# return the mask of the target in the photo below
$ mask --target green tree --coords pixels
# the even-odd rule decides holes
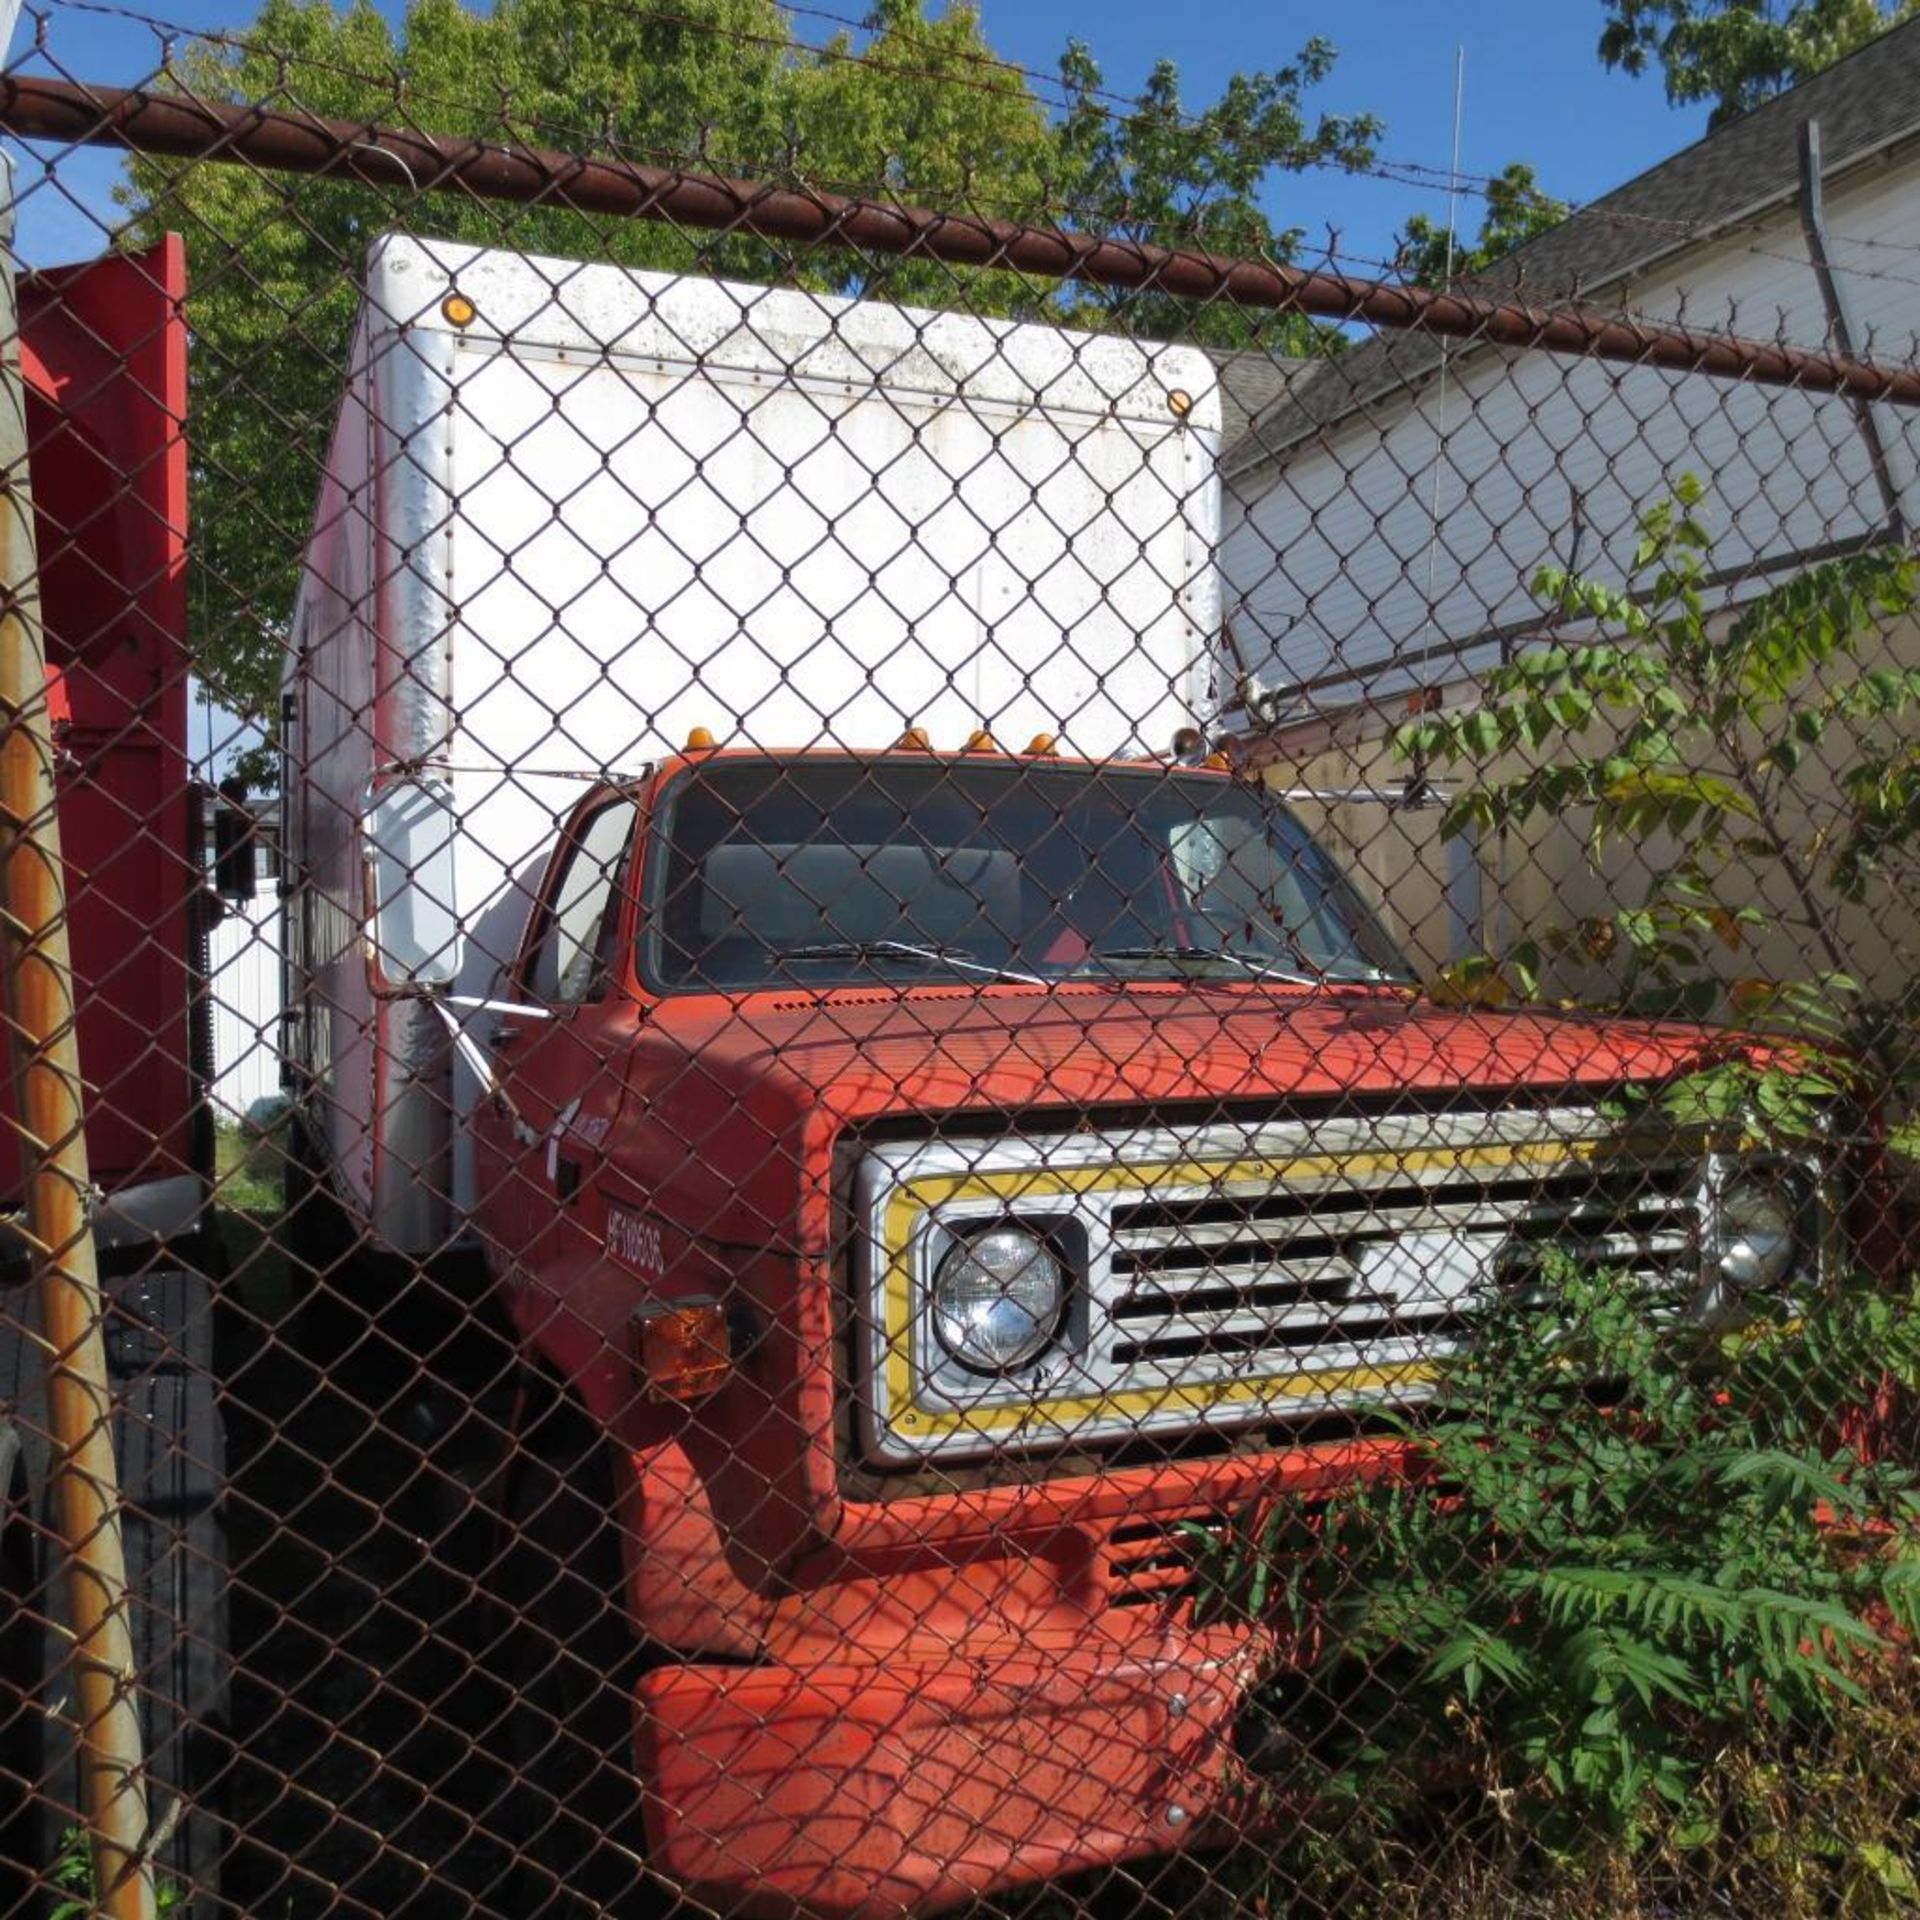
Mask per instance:
[[[683,270],[702,262],[768,277],[770,250],[739,240],[717,245],[657,223],[598,221],[548,207],[526,209],[208,164],[140,157],[121,190],[133,245],[174,227],[185,233],[190,261],[192,509],[195,529],[194,640],[197,669],[222,702],[247,716],[271,716],[307,525],[333,419],[366,245],[379,232],[400,228],[434,237]],[[324,0],[268,0],[244,38],[194,47],[168,77],[196,98],[261,104],[381,127],[397,123],[471,137],[607,149],[643,158],[723,139],[726,161],[767,169],[780,155],[784,25],[770,0],[687,0],[667,24],[644,12],[542,0],[506,0],[486,17],[449,0],[415,0],[396,28],[364,0],[338,12]]]
[[[1410,218],[1396,246],[1396,265],[1404,278],[1419,286],[1440,287],[1457,278],[1478,273],[1528,240],[1566,220],[1570,207],[1539,189],[1532,167],[1515,161],[1490,180],[1485,188],[1485,211],[1477,238],[1470,246],[1456,238],[1450,245],[1446,229],[1419,212]]]
[[[1217,102],[1196,114],[1182,106],[1177,66],[1159,61],[1130,110],[1118,114],[1102,101],[1102,72],[1086,43],[1075,40],[1061,57],[1060,74],[1068,104],[1055,129],[1049,201],[1064,223],[1082,230],[1121,235],[1146,243],[1203,249],[1227,255],[1288,260],[1299,250],[1303,229],[1277,227],[1259,201],[1274,172],[1297,174],[1326,165],[1359,170],[1372,163],[1382,122],[1370,114],[1309,116],[1303,96],[1329,76],[1337,54],[1329,42],[1314,38],[1285,68],[1233,75]],[[1278,319],[1221,302],[1200,306],[1159,293],[1080,288],[1069,305],[1076,324],[1123,327],[1146,335],[1195,339],[1226,347],[1260,346],[1298,353],[1324,336],[1298,315]]]
[[[1017,69],[993,56],[973,6],[954,3],[930,19],[915,0],[880,0],[862,35],[798,47],[775,0],[677,0],[670,10],[607,0],[502,0],[486,14],[451,0],[413,0],[394,22],[366,0],[266,0],[250,29],[189,50],[160,82],[200,98],[313,112],[374,128],[393,125],[695,167],[1183,244],[1285,257],[1299,237],[1271,225],[1258,200],[1272,173],[1367,162],[1378,125],[1368,116],[1308,118],[1303,97],[1331,72],[1334,50],[1317,40],[1280,72],[1236,76],[1211,108],[1185,114],[1174,67],[1163,63],[1131,109],[1110,110],[1092,56],[1076,43],[1062,61],[1069,104],[1053,119]],[[1151,294],[1119,296],[931,262],[784,248],[742,237],[219,166],[139,157],[121,189],[133,245],[177,227],[190,246],[196,665],[220,700],[246,715],[270,718],[309,515],[329,435],[367,242],[385,230],[642,266],[1243,344],[1256,338],[1296,347],[1313,329]]]
[[[1031,220],[1042,204],[1051,134],[1047,117],[1019,70],[997,59],[985,41],[976,7],[955,3],[930,19],[915,0],[877,0],[864,47],[842,32],[794,68],[790,88],[796,164],[803,178],[822,189],[864,193],[989,217]],[[805,264],[841,291],[919,305],[964,305],[975,311],[1007,315],[1046,301],[1050,291],[1013,274],[957,270],[938,262],[822,252]]]
[[[1920,11],[1920,0],[1604,0],[1608,15],[1597,50],[1606,66],[1639,75],[1656,63],[1664,71],[1668,100],[1676,105],[1712,102],[1711,126],[1718,126],[1793,87]]]

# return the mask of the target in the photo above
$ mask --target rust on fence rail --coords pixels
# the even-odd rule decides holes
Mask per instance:
[[[0,130],[21,139],[113,146],[158,156],[228,162],[418,191],[455,191],[481,199],[563,206],[573,211],[654,220],[793,243],[830,242],[869,250],[1235,304],[1651,367],[1912,404],[1920,403],[1920,369],[1897,368],[1731,335],[1651,325],[1576,303],[1546,308],[1095,234],[1087,234],[630,162],[126,89],[15,75],[0,81]]]

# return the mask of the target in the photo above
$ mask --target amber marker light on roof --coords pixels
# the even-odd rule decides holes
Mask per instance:
[[[457,290],[446,295],[441,304],[440,310],[443,318],[452,326],[463,329],[471,325],[477,318],[477,308],[471,299]]]
[[[727,1383],[733,1366],[726,1314],[718,1301],[696,1298],[676,1303],[661,1303],[636,1311],[629,1320],[629,1347],[635,1378],[642,1390],[670,1401],[689,1402],[701,1399]]]
[[[712,750],[716,743],[714,735],[710,729],[702,726],[691,729],[686,738],[683,751],[690,753]]]
[[[896,750],[925,752],[930,750],[931,742],[927,730],[921,727],[915,726],[906,729],[896,743]]]
[[[1053,756],[1056,752],[1056,736],[1043,732],[1035,735],[1028,745],[1026,751],[1029,756],[1042,757]]]
[[[971,733],[963,750],[970,754],[989,754],[997,751],[997,745],[990,731],[982,728]]]

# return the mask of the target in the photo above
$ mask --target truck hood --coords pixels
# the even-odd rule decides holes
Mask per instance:
[[[760,1106],[781,1086],[796,1103],[843,1125],[885,1113],[928,1115],[1154,1103],[1307,1100],[1362,1095],[1594,1089],[1668,1077],[1700,1064],[1726,1043],[1714,1029],[1533,1010],[1445,1010],[1400,990],[1301,990],[1235,985],[919,989],[659,1003],[642,1026],[639,1053],[658,1049],[746,1106]]]
[[[1723,1051],[1727,1037],[1711,1029],[1531,1011],[1443,1010],[1400,990],[1127,984],[1121,987],[967,987],[663,1000],[641,1015],[629,1058],[629,1100],[605,1169],[608,1197],[707,1239],[744,1247],[820,1253],[832,1240],[828,1173],[834,1140],[848,1128],[893,1115],[1001,1131],[1097,1109],[1263,1107],[1370,1096],[1397,1102],[1465,1094],[1564,1097],[1678,1075]]]

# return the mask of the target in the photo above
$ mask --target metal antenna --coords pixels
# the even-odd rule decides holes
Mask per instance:
[[[1438,529],[1440,474],[1445,438],[1450,354],[1448,342],[1442,341],[1436,393],[1435,454],[1430,493],[1430,531],[1426,565],[1426,591],[1429,627],[1433,625],[1435,570]],[[1465,55],[1464,42],[1456,45],[1452,151],[1448,190],[1443,285],[1450,288],[1454,276],[1461,159]]]

